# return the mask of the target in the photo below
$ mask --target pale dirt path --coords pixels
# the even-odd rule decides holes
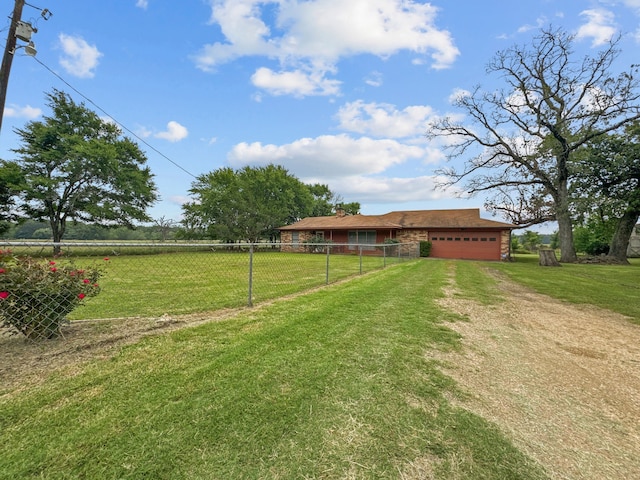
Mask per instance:
[[[462,335],[463,351],[442,356],[448,366],[446,370],[472,397],[464,406],[496,424],[526,453],[543,465],[552,479],[640,479],[640,328],[621,315],[593,307],[567,304],[533,292],[501,277],[499,287],[507,300],[497,305],[485,306],[455,296],[455,284],[451,284],[441,305],[469,319],[450,325]]]

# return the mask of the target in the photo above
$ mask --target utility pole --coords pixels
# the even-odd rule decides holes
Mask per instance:
[[[24,0],[15,0],[15,3],[10,26],[0,70],[0,132],[2,126],[7,90],[10,72],[17,42],[16,29],[19,21],[21,21],[22,12],[25,2]]]

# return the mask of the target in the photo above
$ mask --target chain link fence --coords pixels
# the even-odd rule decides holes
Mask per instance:
[[[279,243],[228,244],[208,243],[100,243],[0,242],[0,330],[4,335],[20,333],[32,340],[58,337],[67,322],[98,319],[137,319],[191,314],[245,306],[292,294],[417,258],[419,254],[419,244],[320,244],[290,245]]]

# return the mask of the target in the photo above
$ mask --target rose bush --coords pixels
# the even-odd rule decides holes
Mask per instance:
[[[54,260],[48,261],[25,256],[14,255],[8,250],[0,250],[0,326],[9,328],[13,333],[21,333],[31,339],[53,338],[60,335],[60,328],[69,313],[79,306],[85,298],[97,295],[101,291],[97,281],[101,275],[101,269],[94,267],[79,269],[71,261],[58,262]]]

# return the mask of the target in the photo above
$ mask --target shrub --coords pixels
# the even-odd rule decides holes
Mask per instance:
[[[420,247],[419,245],[420,253],[420,257],[429,257],[431,252],[432,244],[430,241],[420,241]]]
[[[21,333],[30,339],[54,338],[60,335],[60,328],[68,314],[81,304],[82,299],[97,295],[101,289],[97,282],[101,274],[100,269],[94,267],[85,269],[76,268],[73,263],[59,264],[55,261],[47,261],[26,256],[20,257],[13,255],[10,250],[0,251],[0,326],[8,328],[14,333]]]

